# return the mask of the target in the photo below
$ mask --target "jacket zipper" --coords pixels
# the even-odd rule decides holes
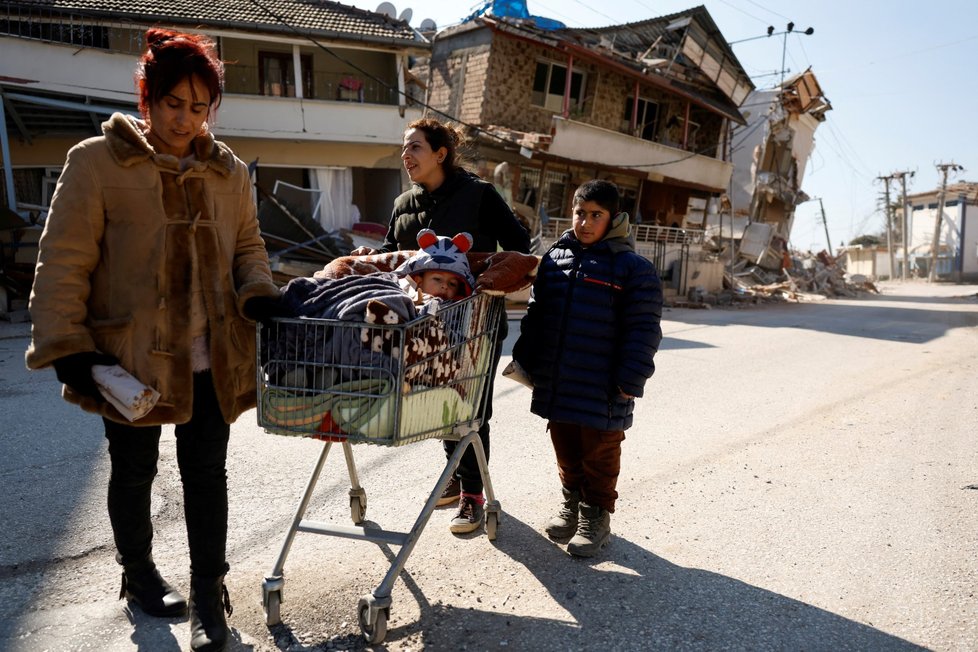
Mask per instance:
[[[568,285],[568,291],[565,297],[562,321],[560,327],[559,336],[557,346],[557,351],[561,351],[565,340],[566,330],[569,317],[569,311],[572,301],[574,290],[577,282],[579,269],[582,263],[583,254],[582,256],[575,257],[575,263],[571,270],[570,279]],[[548,414],[552,413],[553,408],[556,401],[557,391],[557,378],[560,374],[555,372],[552,384],[551,395],[547,411]],[[559,372],[559,362],[554,371]]]

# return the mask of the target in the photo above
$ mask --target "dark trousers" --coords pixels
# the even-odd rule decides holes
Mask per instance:
[[[599,506],[613,513],[618,494],[616,490],[617,481],[620,471],[621,443],[625,438],[624,431],[603,431],[578,425],[550,421],[548,427],[556,455],[560,480],[565,489],[579,491],[584,502],[592,506]]]
[[[479,436],[484,450],[487,463],[490,455],[490,426],[489,422],[493,412],[492,401],[495,376],[500,359],[503,343],[508,333],[508,323],[505,309],[501,309],[499,331],[494,350],[487,382],[484,388],[483,397],[485,411],[482,423],[479,429]],[[483,482],[474,450],[470,445],[462,455],[456,474],[459,479],[462,493],[481,494],[483,490]],[[455,450],[458,442],[446,439],[443,443],[447,458],[451,456]]]
[[[228,569],[225,558],[228,514],[227,478],[225,467],[230,426],[223,419],[217,400],[210,371],[193,374],[193,414],[189,423],[175,425],[177,457],[183,488],[184,507],[192,574],[208,577],[223,575]],[[103,419],[109,446],[111,469],[108,491],[108,509],[119,560],[125,566],[140,566],[149,559],[152,551],[153,528],[150,517],[151,487],[156,474],[161,426],[134,426]]]

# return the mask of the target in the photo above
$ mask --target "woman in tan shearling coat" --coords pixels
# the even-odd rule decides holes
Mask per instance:
[[[137,70],[142,120],[116,113],[103,126],[103,136],[87,140],[71,149],[57,187],[44,230],[31,299],[32,341],[25,357],[30,369],[55,366],[65,399],[103,417],[112,465],[108,505],[119,561],[124,568],[122,593],[151,615],[172,616],[187,612],[187,601],[160,576],[151,557],[150,489],[156,472],[161,424],[176,424],[177,456],[183,485],[191,564],[190,608],[193,650],[223,650],[228,640],[224,608],[231,613],[224,586],[228,504],[225,464],[230,423],[255,404],[255,319],[274,311],[279,292],[272,278],[253,203],[248,167],[208,132],[206,121],[220,103],[224,69],[209,38],[153,29],[146,34],[148,49]],[[117,363],[161,395],[150,413],[131,424],[100,394],[91,377],[91,365]]]

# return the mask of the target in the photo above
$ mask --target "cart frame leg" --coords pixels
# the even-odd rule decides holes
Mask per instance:
[[[270,610],[270,606],[274,600],[273,594],[277,594],[276,606],[284,601],[284,578],[283,574],[284,564],[290,550],[299,526],[307,508],[331,448],[331,442],[326,442],[321,453],[316,462],[311,476],[304,493],[297,507],[292,521],[272,570],[264,579],[262,586],[262,604],[265,611],[267,624],[276,624],[270,620],[278,620],[277,609]],[[344,442],[345,447],[350,445]]]
[[[437,501],[443,491],[448,484],[468,445],[477,445],[477,455],[482,452],[481,460],[485,458],[477,432],[471,432],[459,439],[459,444],[455,449],[445,466],[434,489],[429,496],[422,510],[411,529],[407,534],[393,563],[381,583],[372,593],[375,603],[389,608],[390,602],[390,597],[394,582],[404,567],[427,522],[437,505]]]

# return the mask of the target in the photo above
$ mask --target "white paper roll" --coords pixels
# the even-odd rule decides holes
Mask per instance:
[[[119,365],[92,365],[92,375],[102,394],[122,415],[132,422],[146,415],[156,404],[160,396],[159,391],[145,385]]]

